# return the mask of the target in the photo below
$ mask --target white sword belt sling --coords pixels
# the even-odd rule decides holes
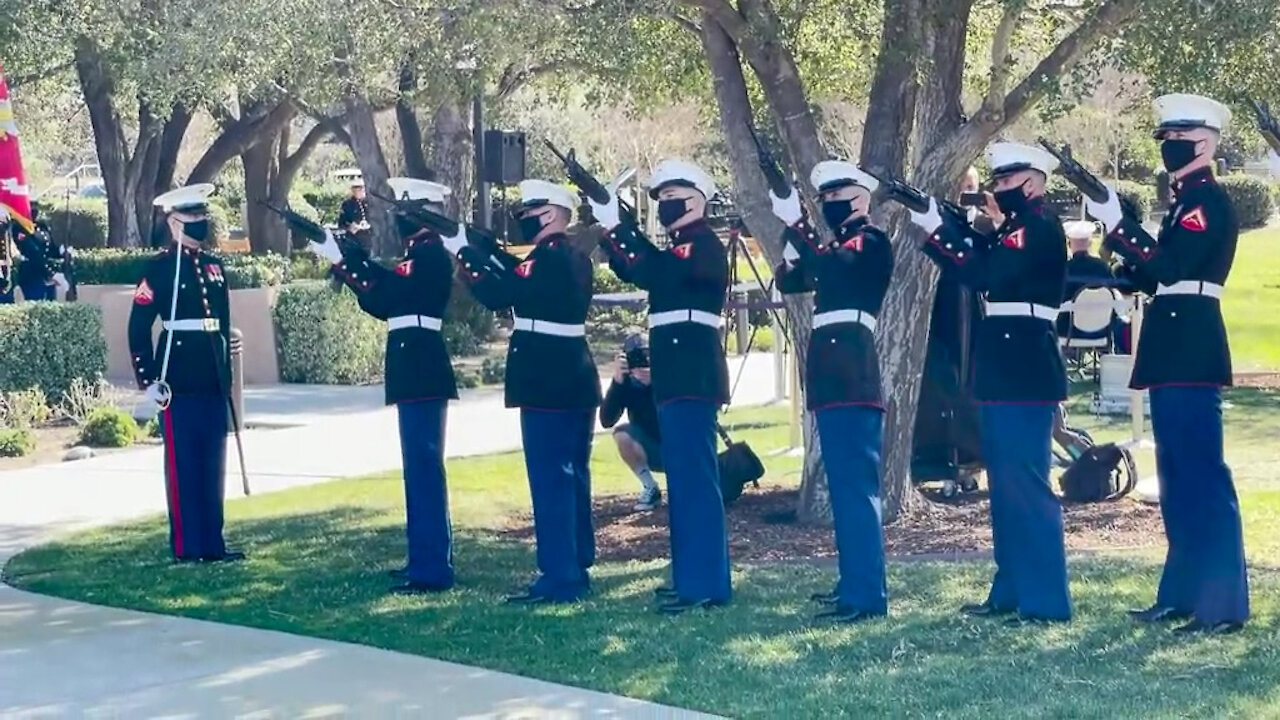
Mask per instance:
[[[813,315],[812,326],[814,330],[828,326],[846,323],[854,323],[862,325],[874,333],[877,326],[877,318],[868,312],[854,309],[842,309],[817,313]]]
[[[387,320],[387,326],[388,332],[410,328],[420,328],[433,331],[440,331],[442,327],[442,319],[430,316],[416,315],[393,316]]]
[[[1168,285],[1159,285],[1156,292],[1156,296],[1167,295],[1198,295],[1218,299],[1222,297],[1224,289],[1222,285],[1206,281],[1184,280]]]
[[[162,411],[168,408],[172,395],[171,389],[167,382],[167,377],[174,335],[176,330],[178,297],[180,289],[180,280],[183,249],[179,246],[174,248],[175,262],[173,280],[171,287],[171,305],[168,321],[163,324],[172,327],[174,331],[167,332],[161,372],[156,384],[161,394],[158,408]]]
[[[991,317],[1032,317],[1052,322],[1057,318],[1060,312],[1059,308],[1027,302],[987,302],[985,308],[986,316]]]
[[[723,323],[723,319],[719,314],[693,309],[675,310],[651,313],[648,315],[649,325],[651,329],[663,326],[688,322],[699,324],[714,328],[719,329]]]
[[[575,338],[585,337],[585,324],[569,324],[514,316],[514,330],[552,336]]]

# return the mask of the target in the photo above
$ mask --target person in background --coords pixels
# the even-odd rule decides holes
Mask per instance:
[[[14,304],[15,275],[14,259],[16,254],[11,242],[10,234],[8,229],[9,221],[8,213],[5,207],[0,206],[0,304]]]
[[[1098,287],[1089,280],[1110,280],[1112,276],[1111,269],[1107,262],[1092,254],[1093,235],[1097,227],[1095,223],[1088,221],[1074,221],[1063,224],[1068,239],[1069,257],[1067,264],[1067,277],[1064,287],[1063,302],[1071,302],[1080,291],[1087,287]],[[1058,332],[1061,337],[1071,336],[1072,322],[1072,313],[1064,312],[1058,317]]]
[[[70,289],[63,268],[62,250],[53,242],[47,225],[38,219],[38,206],[33,203],[31,209],[33,231],[29,232],[15,220],[9,222],[10,233],[22,261],[17,267],[16,280],[25,301],[56,300],[58,288]]]
[[[365,248],[369,249],[371,241],[371,229],[368,219],[368,207],[364,179],[356,178],[351,181],[349,196],[342,203],[337,221],[339,227],[358,239]]]
[[[600,410],[600,422],[605,429],[613,428],[613,437],[621,457],[643,485],[641,495],[634,509],[638,511],[652,510],[662,503],[662,493],[652,474],[663,472],[661,439],[657,407],[651,382],[647,339],[642,334],[634,333],[625,338],[623,349],[616,362],[612,382],[605,395]],[[617,424],[624,411],[629,422]]]

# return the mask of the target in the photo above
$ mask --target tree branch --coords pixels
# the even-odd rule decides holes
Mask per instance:
[[[678,0],[685,5],[703,11],[707,17],[715,20],[737,47],[739,51],[749,52],[749,47],[744,43],[747,39],[749,31],[748,25],[744,17],[732,6],[724,0]]]
[[[1010,52],[1010,44],[1015,28],[1024,8],[1024,2],[1020,0],[1007,0],[1000,21],[994,34],[991,51],[991,73],[989,87],[982,104],[983,111],[990,112],[996,111],[1000,106],[1006,91],[1013,63],[1013,59]]]
[[[73,61],[68,61],[48,67],[27,74],[11,76],[8,79],[8,84],[11,90],[26,84],[37,82],[47,79],[65,70],[72,68],[74,64]]]
[[[663,15],[670,19],[686,30],[696,35],[701,36],[702,26],[693,20],[673,11],[663,12]]]

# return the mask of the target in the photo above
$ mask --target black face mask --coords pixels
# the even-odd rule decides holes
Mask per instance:
[[[190,222],[183,223],[183,231],[186,236],[197,242],[203,243],[207,240],[210,230],[210,221],[206,218]]]
[[[853,213],[852,200],[836,200],[822,203],[821,209],[823,217],[828,226],[834,231],[840,231],[842,225]]]
[[[1197,154],[1196,149],[1197,141],[1186,139],[1171,139],[1162,141],[1161,148],[1161,153],[1164,166],[1169,172],[1175,172],[1184,168],[1196,159]]]
[[[665,199],[658,202],[658,219],[663,226],[669,228],[688,213],[687,199]]]
[[[529,243],[533,243],[538,234],[541,232],[544,226],[541,217],[533,215],[518,218],[518,223],[520,234],[524,241]]]
[[[1025,206],[1028,199],[1024,191],[1022,185],[1008,189],[994,192],[993,195],[997,205],[1003,214],[1008,215],[1022,210]]]

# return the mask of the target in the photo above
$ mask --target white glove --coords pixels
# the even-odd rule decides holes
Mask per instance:
[[[933,234],[942,224],[942,218],[938,209],[938,205],[936,199],[930,197],[930,204],[928,210],[922,213],[918,213],[912,209],[910,212],[911,222],[924,230],[927,234]]]
[[[608,200],[604,203],[597,203],[593,198],[587,197],[593,215],[601,226],[606,232],[611,231],[621,223],[618,198],[614,192],[610,192]]]
[[[467,245],[466,231],[466,227],[464,223],[458,223],[456,232],[453,236],[442,237],[443,244],[450,253],[456,255]]]
[[[791,242],[785,242],[783,250],[783,258],[785,262],[793,265],[800,260],[800,255]]]
[[[1268,151],[1267,161],[1272,175],[1278,179],[1280,179],[1280,156],[1275,149]]]
[[[332,264],[336,264],[342,261],[343,257],[337,242],[330,230],[326,227],[325,232],[325,240],[322,244],[311,240],[308,245],[309,250],[318,256],[329,260]]]
[[[159,409],[167,406],[171,397],[171,393],[166,385],[156,382],[149,385],[145,391],[145,399]]]
[[[64,274],[62,273],[55,273],[53,276],[53,281],[56,286],[64,291],[69,289],[69,284]]]
[[[1087,213],[1104,225],[1106,234],[1110,234],[1121,222],[1123,215],[1118,196],[1112,188],[1107,185],[1108,197],[1106,201],[1101,203],[1093,200],[1086,195],[1084,199]]]
[[[787,226],[794,225],[804,217],[798,193],[793,189],[786,198],[780,198],[771,190],[769,194],[771,201],[773,214]]]

